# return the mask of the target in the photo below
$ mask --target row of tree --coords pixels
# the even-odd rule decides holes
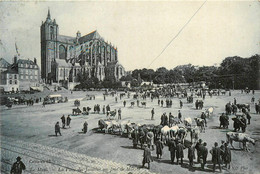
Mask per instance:
[[[249,58],[243,58],[236,56],[232,57],[228,57],[223,60],[219,67],[215,66],[196,66],[189,64],[185,65],[181,65],[169,70],[164,67],[160,67],[155,71],[152,69],[137,69],[132,71],[131,75],[128,75],[121,78],[120,81],[126,81],[130,83],[132,87],[140,86],[141,82],[144,81],[152,82],[156,84],[175,83],[194,83],[204,81],[210,88],[214,88],[243,89],[247,87],[251,89],[260,89],[260,55],[254,55]],[[84,73],[82,74],[78,74],[78,78],[81,84],[75,87],[82,89],[97,88],[117,88],[121,87],[121,82],[119,82],[114,79],[105,79],[104,81],[100,81],[96,78],[89,78],[88,74]]]
[[[169,70],[164,67],[159,68],[155,71],[152,69],[137,69],[132,72],[132,74],[121,78],[122,81],[130,81],[133,86],[138,86],[142,80],[152,82],[156,84],[175,83],[191,83],[196,82],[205,81],[207,85],[211,88],[217,88],[242,89],[247,87],[251,89],[260,89],[260,55],[255,55],[248,58],[243,58],[236,56],[232,57],[228,57],[223,60],[219,67],[215,66],[194,66],[190,64],[185,65],[181,65]]]

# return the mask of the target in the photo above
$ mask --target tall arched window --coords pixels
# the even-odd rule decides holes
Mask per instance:
[[[62,45],[60,45],[59,48],[59,58],[62,59],[66,59],[66,50],[64,46]]]
[[[51,40],[54,39],[54,27],[52,26],[50,26],[50,35],[51,39],[50,37]]]

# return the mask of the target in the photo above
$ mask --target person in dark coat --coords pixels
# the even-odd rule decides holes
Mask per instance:
[[[242,130],[243,134],[246,130],[247,125],[247,121],[244,115],[243,114],[240,120],[240,125],[242,126],[240,126]]]
[[[180,121],[182,119],[182,115],[179,109],[178,112],[178,117]]]
[[[136,148],[137,148],[138,142],[138,133],[137,129],[135,129],[132,134],[133,142],[133,147]]]
[[[154,116],[155,112],[154,111],[154,107],[151,111],[151,120],[154,120]]]
[[[17,161],[12,165],[10,173],[13,174],[22,174],[22,171],[26,169],[26,167],[22,161],[21,162],[21,157],[18,156],[16,159]]]
[[[206,128],[207,127],[207,123],[206,116],[205,112],[202,112],[201,117],[201,119],[203,119],[205,123]]]
[[[202,139],[199,139],[199,140],[196,144],[195,148],[197,152],[197,161],[199,164],[200,160],[200,156],[201,156],[200,152],[202,145],[203,147],[202,143]]]
[[[183,103],[180,99],[180,107],[182,110],[183,104]]]
[[[256,102],[255,104],[255,108],[256,114],[260,113],[260,106],[259,108],[260,104],[259,106]]]
[[[88,128],[88,124],[86,120],[83,125],[83,130],[82,128],[83,133],[87,133]]]
[[[189,165],[192,169],[193,166],[193,161],[195,157],[195,147],[193,143],[188,149],[188,153]]]
[[[251,116],[250,116],[249,112],[247,112],[245,113],[248,120],[248,125],[250,125]]]
[[[215,147],[212,148],[212,150],[210,150],[211,155],[212,155],[213,171],[214,173],[215,171],[216,164],[218,164],[220,172],[222,172],[221,165],[221,160],[220,158],[221,150],[218,146],[218,144],[216,141],[214,145]]]
[[[203,171],[207,160],[208,150],[206,146],[208,145],[206,144],[208,143],[204,142],[202,147],[201,148],[200,152],[202,160],[201,163],[201,168]]]
[[[225,167],[229,169],[230,169],[231,156],[231,152],[230,148],[229,148],[227,143],[225,143],[224,146],[225,147],[224,150],[224,159]]]
[[[176,143],[172,137],[168,143],[168,145],[170,153],[171,158],[171,162],[174,163],[175,158],[176,144]]]
[[[124,99],[123,104],[125,108],[126,105],[126,101]]]
[[[223,125],[224,128],[224,113],[221,113],[223,114],[219,117],[220,125],[219,127],[220,129]]]
[[[176,151],[177,165],[179,164],[179,159],[181,159],[181,166],[183,163],[183,159],[184,155],[183,151],[185,147],[184,147],[183,143],[182,145],[180,140],[179,139],[177,146],[176,147]]]
[[[162,141],[158,138],[156,142],[155,143],[156,149],[157,159],[161,158],[159,159],[161,159],[162,154],[164,146],[163,145]]]
[[[61,118],[62,122],[62,128],[65,128],[65,124],[66,120],[64,114]]]
[[[143,168],[145,164],[148,163],[148,169],[150,169],[150,162],[154,161],[153,160],[151,155],[151,151],[147,146],[147,144],[144,144],[144,148],[143,159],[142,166]]]
[[[110,112],[110,106],[108,104],[106,107],[106,111],[109,112]]]
[[[225,153],[224,155],[225,151],[224,152],[225,148],[225,145],[224,147],[225,141],[221,140],[221,144],[222,143],[220,147],[221,151],[220,155],[221,163],[222,165],[224,161],[224,157]]]
[[[121,114],[122,112],[120,107],[118,110],[118,120],[121,120]]]
[[[55,133],[56,137],[58,132],[59,133],[61,137],[61,135],[59,123],[58,121],[55,125]]]
[[[67,117],[67,126],[71,127],[70,126],[71,119],[69,114]]]

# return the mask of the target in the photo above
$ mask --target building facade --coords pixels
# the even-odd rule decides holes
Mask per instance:
[[[1,76],[0,87],[5,91],[10,91],[15,92],[19,91],[19,76],[17,71],[13,70],[10,68],[9,68],[5,71],[1,72]]]
[[[118,62],[118,50],[110,43],[104,41],[104,40],[96,30],[86,35],[82,36],[79,30],[74,37],[61,35],[59,33],[59,27],[55,19],[51,19],[50,11],[49,11],[45,22],[42,22],[41,29],[41,75],[42,79],[46,82],[53,82],[60,83],[65,81],[70,82],[77,82],[78,80],[77,76],[81,73],[81,74],[86,73],[90,77],[95,77],[102,82],[105,78],[109,78],[113,77],[118,81],[125,73],[124,67]]]
[[[11,64],[7,62],[7,61],[3,59],[3,61],[7,66],[6,70],[1,72],[1,80],[0,84],[2,88],[6,91],[14,91],[27,90],[31,87],[36,86],[38,86],[40,81],[40,70],[38,65],[37,64],[36,58],[34,58],[34,61],[27,59],[19,59],[19,56],[15,56],[13,60],[15,61]]]

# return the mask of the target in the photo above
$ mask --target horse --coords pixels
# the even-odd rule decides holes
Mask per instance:
[[[246,144],[248,142],[253,144],[254,146],[256,141],[247,134],[243,133],[231,132],[227,132],[226,134],[227,142],[230,143],[233,148],[234,148],[233,143],[232,145],[233,141],[240,142],[244,143],[243,144],[243,149],[247,151],[249,151]]]

